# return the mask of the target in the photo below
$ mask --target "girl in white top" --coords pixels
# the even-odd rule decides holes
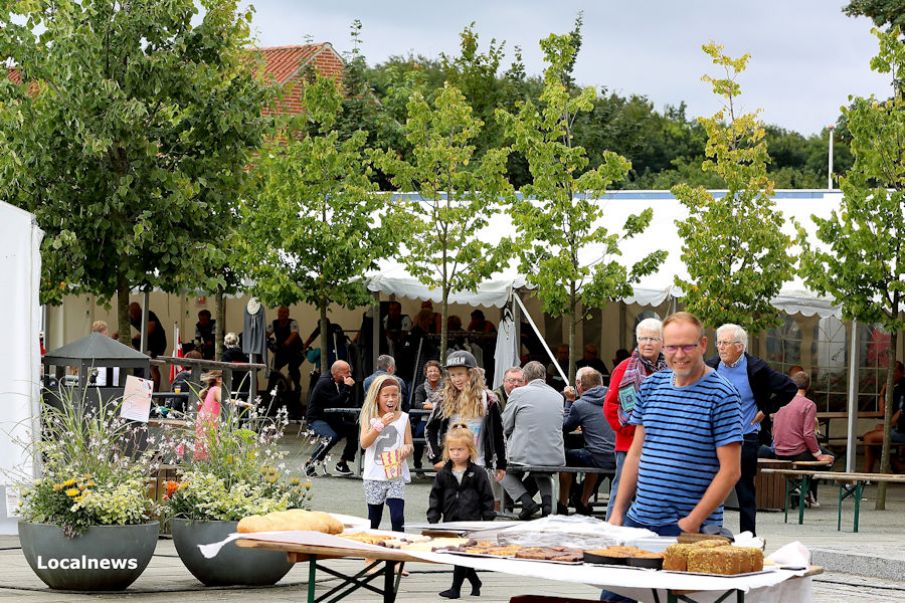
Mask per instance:
[[[404,483],[410,481],[407,459],[413,450],[411,429],[408,414],[401,411],[400,389],[397,379],[390,375],[381,375],[370,386],[360,416],[360,446],[365,449],[363,482],[371,529],[377,529],[381,522],[384,503],[389,507],[392,530],[401,532],[404,528]]]

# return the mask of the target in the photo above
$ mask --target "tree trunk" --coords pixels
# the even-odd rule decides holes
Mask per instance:
[[[331,335],[328,328],[327,309],[327,301],[322,300],[319,306],[320,314],[320,346],[321,348],[319,364],[321,376],[330,370],[329,363],[329,340]]]
[[[130,292],[130,288],[124,273],[117,274],[117,315],[119,342],[123,344],[131,347],[132,343],[131,327],[128,310],[130,301],[129,296]]]
[[[881,450],[880,473],[890,473],[890,454],[891,440],[890,436],[891,420],[893,412],[893,394],[895,365],[897,358],[897,341],[898,331],[894,329],[890,335],[890,349],[888,363],[888,369],[886,381],[886,398],[884,402],[883,435],[883,441]],[[875,510],[885,510],[887,482],[879,482],[878,486],[877,499],[875,505]],[[898,308],[898,299],[896,299],[894,307]]]
[[[226,312],[225,303],[225,293],[222,285],[218,285],[215,297],[215,327],[214,331],[215,345],[215,359],[218,360],[222,358],[223,352],[225,329]]]
[[[575,343],[578,319],[580,320],[578,312],[580,303],[577,298],[576,286],[574,282],[571,284],[570,301],[569,328],[568,336],[569,356],[567,371],[567,381],[566,385],[570,385],[574,384],[575,378],[575,372],[576,356]]]
[[[443,297],[441,303],[441,309],[442,319],[441,326],[440,349],[439,356],[441,365],[445,365],[446,361],[448,342],[448,291],[445,287],[443,290]]]

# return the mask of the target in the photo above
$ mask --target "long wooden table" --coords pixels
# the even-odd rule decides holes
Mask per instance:
[[[309,603],[331,602],[339,601],[359,589],[365,589],[381,596],[384,602],[394,602],[399,584],[398,567],[406,562],[454,564],[485,570],[589,584],[597,587],[634,588],[643,590],[656,601],[696,603],[696,599],[689,597],[708,595],[708,600],[719,602],[734,596],[735,601],[744,603],[747,589],[778,588],[775,600],[787,600],[782,597],[797,587],[788,579],[771,584],[752,585],[748,577],[701,578],[693,574],[648,571],[623,568],[556,565],[553,573],[540,572],[544,563],[519,560],[476,558],[433,553],[412,553],[391,549],[375,550],[376,547],[362,549],[259,540],[238,539],[236,545],[242,547],[284,551],[293,563],[307,561],[309,565],[307,599]],[[364,557],[375,561],[354,575],[348,575],[319,563],[330,559]],[[342,583],[318,597],[315,591],[316,577],[318,569],[338,579]],[[719,588],[691,588],[694,582],[702,579],[716,580],[720,582]],[[800,575],[791,577],[807,578],[824,572],[822,568],[813,565]],[[612,578],[627,573],[634,576],[635,586],[629,586],[626,581]],[[369,583],[378,578],[383,578],[383,589]],[[654,576],[659,578],[660,585],[650,585]],[[578,579],[577,572],[583,575]]]
[[[308,603],[317,603],[327,600],[331,602],[338,601],[360,589],[365,589],[382,596],[384,602],[391,603],[395,600],[400,578],[397,568],[402,566],[406,561],[415,562],[420,560],[401,551],[388,549],[378,553],[372,550],[363,550],[248,540],[237,540],[236,545],[240,547],[285,551],[291,563],[309,562],[307,597]],[[356,574],[348,575],[320,563],[319,561],[349,557],[362,557],[373,561]],[[315,591],[317,570],[328,574],[340,580],[340,584],[318,597]],[[378,578],[383,578],[383,587],[379,588],[369,583]]]
[[[870,482],[905,483],[905,474],[891,474],[819,471],[815,468],[798,468],[796,469],[762,469],[763,472],[781,475],[786,479],[785,522],[788,523],[788,511],[793,487],[797,487],[799,491],[799,525],[803,524],[804,512],[804,501],[811,479],[818,479],[837,482],[839,487],[837,514],[837,531],[841,531],[841,520],[843,501],[848,498],[852,498],[854,503],[853,532],[857,533],[859,529],[860,504],[865,483]]]

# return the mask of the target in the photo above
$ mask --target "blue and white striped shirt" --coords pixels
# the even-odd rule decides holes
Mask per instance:
[[[642,385],[629,423],[644,426],[644,438],[638,474],[636,498],[627,515],[634,521],[645,526],[657,527],[675,524],[698,504],[720,468],[716,448],[743,440],[739,396],[735,388],[716,371],[708,373],[695,383],[684,387],[675,387],[672,382],[673,374],[671,369],[652,374]],[[723,508],[721,504],[703,523],[722,525]]]

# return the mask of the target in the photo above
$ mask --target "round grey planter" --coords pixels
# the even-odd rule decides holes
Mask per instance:
[[[240,548],[233,542],[225,545],[215,557],[208,559],[201,554],[198,545],[220,542],[236,531],[238,521],[192,521],[175,517],[172,521],[172,534],[174,544],[181,559],[188,570],[201,582],[207,586],[243,585],[250,586],[272,585],[279,581],[292,567],[285,552]]]
[[[159,521],[145,524],[120,526],[92,526],[82,535],[68,539],[61,528],[53,525],[19,522],[18,529],[22,550],[31,568],[42,581],[52,589],[83,591],[106,591],[126,589],[143,573],[154,553],[159,533]]]

